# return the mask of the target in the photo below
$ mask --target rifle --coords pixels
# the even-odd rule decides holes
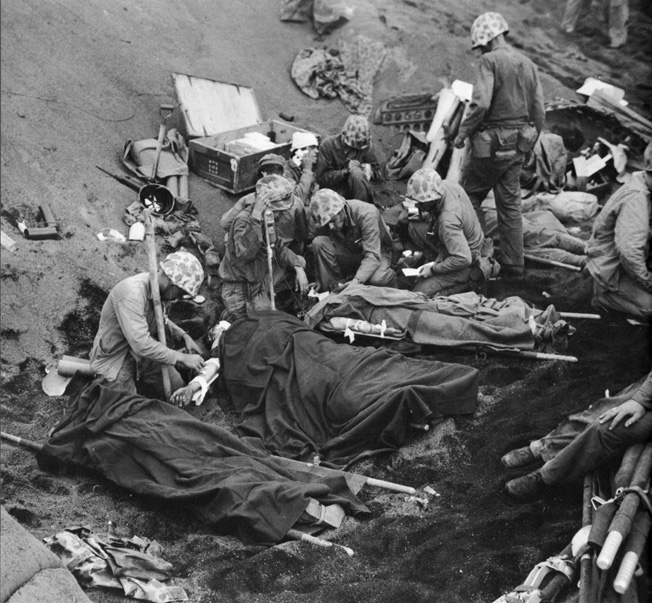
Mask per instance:
[[[275,310],[274,288],[273,267],[273,248],[276,240],[275,223],[273,211],[267,208],[264,213],[264,229],[267,248],[267,255],[269,276],[270,294],[270,299],[271,309]]]
[[[138,192],[144,187],[144,183],[133,177],[129,176],[125,176],[114,173],[104,169],[97,165],[96,168],[110,176],[122,184],[135,191]]]

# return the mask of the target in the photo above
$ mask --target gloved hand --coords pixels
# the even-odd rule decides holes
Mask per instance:
[[[453,144],[455,148],[461,149],[465,146],[466,138],[464,137],[457,136],[454,140]]]
[[[370,164],[366,163],[365,163],[361,166],[365,174],[366,180],[370,181],[373,175],[373,170]]]

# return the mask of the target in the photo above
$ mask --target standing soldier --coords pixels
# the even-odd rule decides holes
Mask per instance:
[[[471,29],[472,48],[482,52],[469,110],[461,125],[454,143],[457,148],[462,148],[467,138],[471,139],[471,157],[465,168],[461,183],[470,198],[480,222],[484,226],[481,204],[492,188],[495,196],[500,237],[501,271],[504,276],[522,278],[524,274],[523,240],[521,208],[520,175],[525,156],[531,151],[543,126],[545,116],[542,90],[537,69],[533,62],[507,43],[505,37],[509,30],[508,24],[499,13],[487,12],[476,18]]]

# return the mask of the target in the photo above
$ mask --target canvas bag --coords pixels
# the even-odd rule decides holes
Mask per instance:
[[[428,144],[423,134],[411,131],[407,131],[404,135],[399,146],[394,151],[392,156],[385,165],[383,169],[385,180],[398,180],[408,178],[421,168],[427,152]]]

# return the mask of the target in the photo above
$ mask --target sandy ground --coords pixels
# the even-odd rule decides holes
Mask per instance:
[[[160,103],[177,103],[171,76],[175,72],[253,86],[264,118],[276,118],[280,112],[295,116],[295,125],[326,135],[337,132],[348,114],[341,101],[311,100],[292,83],[289,72],[294,56],[305,47],[336,45],[337,36],[362,33],[386,44],[389,52],[374,85],[374,102],[402,93],[437,92],[448,79],[472,81],[474,61],[467,36],[474,16],[486,10],[500,10],[510,23],[513,43],[529,55],[540,67],[546,99],[577,98],[573,91],[591,74],[624,88],[632,107],[649,118],[652,99],[650,71],[652,16],[644,0],[633,0],[629,43],[622,50],[608,50],[597,10],[575,37],[559,32],[563,1],[349,0],[355,16],[345,27],[319,40],[310,25],[279,22],[280,0],[103,2],[99,0],[5,0],[1,5],[2,95],[2,229],[18,243],[15,252],[2,251],[1,339],[2,429],[33,440],[42,440],[65,410],[66,398],[47,398],[39,386],[46,367],[65,354],[87,356],[102,303],[109,289],[122,278],[147,268],[143,247],[98,240],[95,234],[108,227],[127,232],[121,214],[137,195],[96,169],[96,165],[118,172],[124,142],[156,136]],[[120,533],[159,540],[193,601],[375,601],[490,601],[521,582],[535,563],[561,550],[579,527],[581,494],[575,486],[547,494],[542,500],[526,504],[512,502],[500,491],[506,478],[498,461],[503,452],[553,428],[564,414],[589,404],[607,388],[615,392],[644,374],[650,363],[649,330],[609,315],[599,322],[580,322],[567,352],[580,358],[578,364],[542,363],[501,358],[427,354],[434,358],[471,364],[481,369],[481,402],[474,417],[449,422],[435,434],[417,435],[408,447],[355,468],[361,473],[421,488],[428,485],[440,493],[426,509],[404,497],[370,489],[362,495],[374,513],[368,520],[348,520],[335,538],[356,551],[356,557],[289,543],[269,550],[244,546],[193,521],[186,513],[126,493],[91,475],[41,473],[30,453],[2,444],[2,504],[38,538],[83,522],[102,532],[111,518]],[[560,310],[589,312],[589,284],[584,278],[558,270],[532,269],[521,289],[494,289],[493,295],[517,294],[540,306],[553,302]],[[189,187],[204,233],[220,242],[219,217],[236,199],[192,175]],[[15,217],[30,217],[47,201],[60,224],[61,240],[27,241],[15,227]],[[396,142],[395,132],[377,125],[373,137],[386,158]],[[229,424],[215,399],[192,412],[206,420]],[[177,316],[198,337],[202,330],[187,303],[176,307]],[[209,300],[198,312],[207,325],[217,307],[213,291],[205,290]],[[90,590],[89,596],[98,603],[123,600],[117,595]],[[390,205],[404,183],[392,183],[381,198]],[[178,110],[168,125],[183,128]]]

